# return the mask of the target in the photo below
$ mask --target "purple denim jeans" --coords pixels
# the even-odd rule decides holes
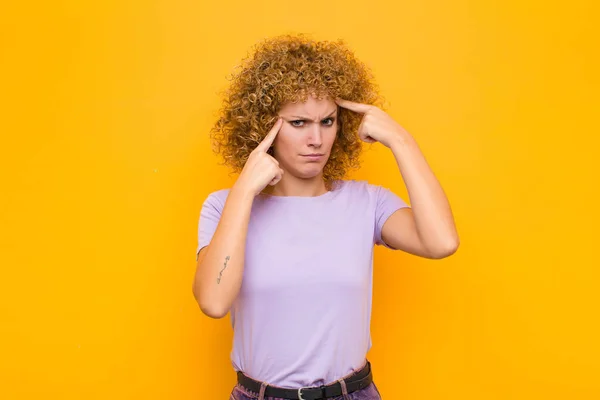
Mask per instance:
[[[350,393],[330,398],[327,400],[381,400],[382,398],[373,380],[371,384],[364,388]],[[285,399],[270,397],[265,397],[259,393],[254,392],[237,383],[234,387],[230,395],[229,400],[287,400]],[[355,373],[351,373],[339,379],[345,379],[353,375]],[[345,383],[342,387],[343,393],[345,389]],[[263,383],[264,388],[266,384]]]

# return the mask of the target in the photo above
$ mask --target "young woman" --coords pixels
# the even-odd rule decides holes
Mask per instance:
[[[211,133],[215,149],[240,176],[232,187],[211,193],[201,208],[198,233],[197,268],[192,291],[203,313],[217,319],[230,313],[234,336],[231,360],[239,381],[230,394],[234,400],[265,399],[381,399],[366,355],[372,344],[370,334],[373,248],[375,244],[433,259],[447,257],[456,251],[459,241],[448,200],[412,136],[379,107],[380,97],[368,68],[341,42],[318,42],[301,35],[285,35],[262,41],[234,74],[220,116]],[[388,189],[367,182],[344,179],[348,169],[358,167],[362,143],[379,142],[393,153],[398,165],[398,179],[404,179],[412,207]]]

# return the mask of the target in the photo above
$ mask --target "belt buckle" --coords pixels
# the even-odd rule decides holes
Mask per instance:
[[[302,389],[304,388],[299,388],[298,391],[298,396],[299,400],[306,400],[306,399],[302,397]]]
[[[311,389],[309,388],[299,388],[298,391],[298,399],[301,400],[307,400],[306,398],[302,397],[302,390],[305,389]],[[325,399],[325,391],[326,387],[323,385],[318,388],[321,389],[322,398]]]

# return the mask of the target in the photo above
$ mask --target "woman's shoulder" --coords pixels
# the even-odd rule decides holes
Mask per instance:
[[[376,192],[379,186],[372,184],[366,180],[350,179],[341,180],[337,181],[338,187],[343,190],[351,194],[354,193],[361,193],[365,194],[372,193]]]
[[[218,208],[222,208],[223,207],[231,189],[229,188],[224,188],[222,189],[214,190],[207,195],[204,200],[204,205],[211,205]]]
[[[223,188],[221,189],[220,189],[210,192],[207,197],[214,197],[218,198],[227,197],[231,189],[232,188]]]

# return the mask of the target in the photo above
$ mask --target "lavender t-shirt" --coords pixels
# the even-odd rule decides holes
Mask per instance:
[[[254,200],[249,221],[242,287],[229,312],[234,333],[231,357],[233,368],[257,380],[276,386],[290,388],[317,386],[330,383],[361,367],[372,344],[370,334],[373,252],[374,243],[388,247],[381,238],[382,225],[393,212],[408,205],[390,190],[364,181],[342,180],[335,189],[317,197],[275,196],[259,195]],[[223,189],[210,194],[203,205],[199,220],[197,252],[209,244],[217,225],[230,189]]]

